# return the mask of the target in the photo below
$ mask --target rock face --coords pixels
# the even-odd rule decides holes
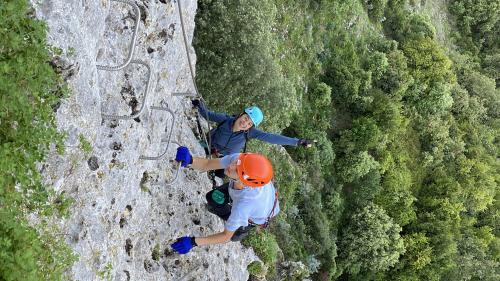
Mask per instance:
[[[186,235],[207,235],[223,230],[223,222],[204,210],[204,196],[212,187],[205,174],[186,169],[181,170],[175,184],[167,185],[175,176],[176,166],[172,161],[177,145],[172,143],[167,147],[167,140],[173,120],[172,140],[189,147],[195,155],[205,155],[194,134],[195,126],[189,98],[173,96],[172,93],[194,91],[183,41],[177,1],[181,4],[189,45],[193,36],[196,1],[151,0],[135,1],[141,12],[137,42],[133,58],[149,64],[151,71],[151,82],[146,107],[138,118],[126,120],[103,120],[101,113],[130,116],[140,110],[146,89],[147,69],[142,64],[133,63],[119,71],[98,70],[97,65],[120,65],[127,59],[134,29],[136,16],[132,7],[124,2],[104,0],[68,1],[64,0],[42,1],[32,0],[37,17],[47,22],[49,29],[49,43],[58,50],[52,64],[68,83],[72,94],[62,102],[57,110],[57,127],[67,134],[65,155],[51,153],[42,170],[46,183],[58,193],[64,193],[75,200],[70,217],[57,222],[68,237],[67,241],[80,257],[71,269],[69,277],[76,280],[248,280],[246,265],[256,258],[252,250],[243,248],[238,242],[195,248],[191,253],[181,256],[170,252],[168,246],[175,238]],[[165,157],[157,161],[140,159],[140,155],[153,156],[166,152]],[[168,107],[174,112],[175,121],[167,111],[153,110],[150,106]],[[194,50],[190,47],[190,55],[195,58]]]

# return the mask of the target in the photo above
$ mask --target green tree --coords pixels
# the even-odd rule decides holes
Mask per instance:
[[[471,37],[474,43],[478,48],[491,47],[488,43],[492,43],[495,42],[494,36],[498,30],[494,29],[498,27],[498,23],[500,16],[500,0],[453,0],[450,4],[450,10],[457,18],[457,24],[465,38]]]
[[[419,83],[423,83],[430,86],[432,83],[447,82],[452,82],[454,77],[451,71],[451,62],[437,42],[430,38],[422,38],[420,39],[413,39],[405,41],[402,45],[402,49],[407,59],[408,68],[410,69],[410,73]]]
[[[372,170],[378,168],[379,164],[367,151],[357,152],[359,153],[350,154],[340,159],[336,163],[337,174],[343,182],[347,182],[346,183],[354,181],[362,177]]]
[[[496,52],[498,53],[486,55],[483,61],[483,69],[486,74],[491,78],[495,80],[496,82],[497,87],[499,87],[500,85],[500,53]]]
[[[493,118],[500,118],[500,91],[496,88],[496,84],[495,80],[484,75],[476,71],[472,70],[470,71],[466,71],[459,77],[459,81],[462,86],[466,89],[471,96],[475,96],[482,100],[484,105],[488,110],[488,115]]]
[[[409,170],[404,163],[399,163],[392,165],[388,169],[384,176],[382,187],[383,192],[380,193],[375,202],[384,208],[397,223],[402,226],[406,225],[415,220],[416,216],[413,204],[416,199],[411,192],[412,182],[413,179]]]
[[[425,118],[438,118],[449,113],[449,109],[453,106],[453,99],[451,96],[451,91],[450,84],[446,83],[434,83],[430,86],[419,84],[414,84],[411,90],[411,97],[409,94],[409,100],[417,112]]]
[[[374,204],[369,204],[355,213],[349,218],[349,222],[345,229],[342,233],[339,241],[340,255],[342,259],[342,267],[348,273],[354,275],[361,274],[361,272],[372,272],[383,271],[395,265],[400,257],[405,251],[403,240],[400,236],[401,227],[393,222],[383,209]]]
[[[259,1],[255,0],[239,2],[218,0],[212,1],[207,0],[198,2],[198,12],[196,16],[196,26],[193,44],[197,51],[197,73],[196,81],[200,90],[214,109],[232,112],[240,112],[244,105],[256,104],[261,107],[266,115],[265,125],[268,129],[277,131],[289,125],[292,116],[299,108],[299,97],[294,86],[290,83],[282,72],[282,68],[273,55],[278,45],[271,28],[276,17],[277,9],[273,1]]]
[[[371,72],[372,76],[372,79],[379,79],[383,76],[387,69],[389,65],[388,59],[385,53],[377,51],[372,52],[366,58],[365,65],[365,69],[366,69]]]
[[[384,13],[385,7],[388,1],[389,0],[365,0],[364,3],[369,15],[372,20],[376,21],[380,21],[384,15]]]
[[[409,85],[413,84],[413,77],[409,73],[406,57],[404,56],[403,52],[399,50],[395,50],[387,54],[388,66],[386,70],[383,74],[380,79],[376,80],[374,84],[380,89],[381,89],[391,97],[392,99],[399,100],[407,89]]]
[[[340,140],[338,144],[341,149],[346,153],[350,153],[354,151],[363,151],[371,149],[376,147],[379,143],[381,137],[381,133],[378,127],[373,119],[365,117],[361,117],[356,119],[352,123],[352,128],[348,130],[344,130],[341,134]]]

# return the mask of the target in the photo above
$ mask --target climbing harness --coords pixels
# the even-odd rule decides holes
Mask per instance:
[[[275,194],[275,198],[274,202],[273,207],[270,213],[266,219],[265,223],[261,224],[254,223],[250,218],[247,222],[251,225],[258,227],[262,229],[266,229],[268,227],[271,220],[274,216],[274,213],[277,205],[278,199],[278,192],[276,189]]]

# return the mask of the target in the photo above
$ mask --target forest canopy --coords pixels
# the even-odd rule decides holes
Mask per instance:
[[[270,131],[318,140],[314,148],[287,148],[289,157],[274,146],[250,143],[249,149],[262,152],[273,158],[283,211],[272,225],[271,231],[283,256],[270,246],[268,252],[278,257],[267,263],[269,280],[287,275],[287,280],[300,280],[308,276],[315,280],[500,280],[499,199],[500,166],[499,159],[500,105],[499,80],[500,0],[407,1],[401,0],[328,1],[324,0],[296,1],[283,0],[241,1],[203,0],[199,2],[194,42],[197,54],[197,83],[210,108],[224,112],[238,112],[246,105],[255,104],[262,108],[266,117],[262,127]],[[436,9],[450,21],[449,27],[431,15]],[[261,238],[248,243],[266,252]]]

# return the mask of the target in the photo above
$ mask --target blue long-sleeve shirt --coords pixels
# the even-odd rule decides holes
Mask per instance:
[[[237,118],[226,114],[209,111],[203,103],[199,103],[198,110],[201,116],[208,121],[212,121],[219,124],[218,128],[211,130],[210,134],[211,140],[211,148],[214,148],[221,155],[227,155],[241,152],[245,145],[246,139],[256,139],[274,144],[283,145],[297,146],[300,139],[283,136],[278,134],[270,133],[259,130],[254,127],[250,128],[247,133],[244,131],[233,132],[232,129],[234,123]],[[244,137],[246,133],[248,137]]]

